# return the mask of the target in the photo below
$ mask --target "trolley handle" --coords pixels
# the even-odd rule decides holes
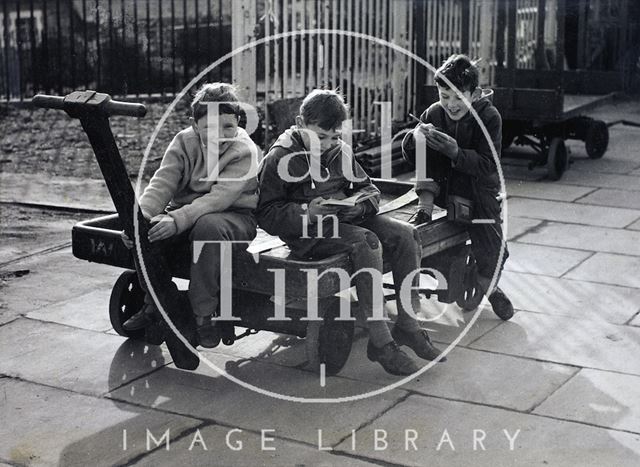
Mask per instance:
[[[118,101],[112,100],[109,95],[92,91],[76,91],[64,97],[40,94],[32,97],[32,104],[37,107],[43,108],[67,110],[77,106],[88,106],[101,109],[109,116],[119,115],[123,116],[142,117],[146,114],[146,108],[143,104]]]

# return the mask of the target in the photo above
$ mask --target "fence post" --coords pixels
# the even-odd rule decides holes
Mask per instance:
[[[251,104],[255,104],[257,99],[256,52],[256,48],[254,47],[232,56],[232,78],[233,82],[238,88],[242,96]],[[256,27],[256,0],[237,0],[232,3],[232,51],[256,39],[255,35]]]
[[[398,121],[404,120],[406,116],[404,110],[405,94],[407,82],[408,60],[404,54],[392,52],[393,66],[392,78],[393,112],[393,120]],[[393,18],[393,43],[394,43],[404,48],[411,49],[408,39],[407,34],[408,29],[407,24],[407,8],[413,6],[411,2],[399,2],[394,5]],[[416,86],[424,86],[426,83],[416,83]]]

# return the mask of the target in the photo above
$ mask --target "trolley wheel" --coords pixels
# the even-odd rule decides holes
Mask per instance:
[[[483,293],[478,286],[477,275],[477,268],[474,257],[470,255],[467,258],[467,262],[464,275],[462,295],[456,300],[456,304],[465,311],[467,312],[475,310],[480,304],[483,298]]]
[[[355,326],[353,321],[338,321],[334,319],[338,316],[337,307],[339,302],[336,300],[336,309],[332,306],[330,310],[325,313],[324,321],[310,321],[307,326],[307,331],[305,340],[306,356],[311,368],[318,369],[321,363],[325,365],[325,375],[330,376],[337,375],[347,362],[352,346]]]
[[[123,324],[132,316],[140,310],[144,304],[144,298],[145,294],[138,281],[137,273],[131,270],[127,270],[121,274],[114,284],[110,297],[109,308],[109,314],[112,327],[119,335],[135,339],[143,339],[145,335],[145,330],[128,331],[123,328]]]
[[[547,155],[547,160],[548,178],[554,181],[559,180],[568,168],[569,159],[567,150],[563,139],[559,137],[556,137],[551,140]]]
[[[601,120],[592,120],[590,123],[585,136],[585,149],[590,159],[598,159],[603,156],[607,149],[609,141],[609,131],[605,122]]]

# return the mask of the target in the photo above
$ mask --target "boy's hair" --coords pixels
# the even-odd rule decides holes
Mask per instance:
[[[226,102],[220,105],[218,110],[220,114],[232,114],[240,116],[241,114],[239,105],[230,104],[230,102],[240,102],[236,92],[236,88],[231,84],[219,82],[213,83],[206,83],[199,88],[194,97],[191,103],[192,115],[194,120],[198,120],[207,114],[207,102]]]
[[[449,90],[450,86],[444,81],[442,77],[446,77],[460,92],[468,91],[472,92],[478,87],[479,81],[479,71],[475,61],[472,62],[466,55],[458,54],[454,54],[447,59],[436,71],[434,79],[437,84]]]
[[[348,107],[339,91],[335,90],[314,89],[304,99],[300,107],[299,112],[306,124],[314,124],[325,130],[332,130],[340,126],[344,120],[348,119]]]

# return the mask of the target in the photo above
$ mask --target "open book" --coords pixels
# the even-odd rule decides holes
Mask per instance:
[[[376,197],[379,193],[372,192],[368,193],[364,193],[360,192],[353,195],[349,197],[343,199],[339,199],[333,198],[323,200],[320,204],[324,205],[350,207],[372,198]]]

